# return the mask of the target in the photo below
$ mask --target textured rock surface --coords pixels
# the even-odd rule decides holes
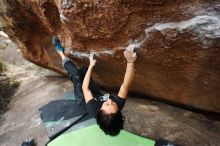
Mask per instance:
[[[52,35],[58,35],[66,49],[65,53],[78,63],[79,66],[86,63],[86,57],[90,50],[96,50],[98,63],[95,69],[94,78],[102,85],[109,88],[118,88],[122,81],[125,69],[125,61],[122,54],[122,49],[130,43],[136,43],[138,47],[138,59],[136,63],[136,77],[131,91],[170,100],[175,102],[202,109],[220,112],[220,41],[220,2],[217,0],[198,0],[194,1],[190,0],[179,0],[175,1],[165,0],[61,0],[37,0],[33,1],[25,0],[1,0],[1,19],[4,30],[10,37],[13,41],[17,43],[23,54],[24,58],[43,67],[51,69],[60,73],[65,73],[61,65],[57,54],[54,50],[50,41]]]

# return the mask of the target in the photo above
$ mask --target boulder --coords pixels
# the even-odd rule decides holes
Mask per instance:
[[[167,100],[192,107],[216,112],[220,112],[220,22],[220,2],[217,0],[208,1],[198,0],[179,0],[175,1],[165,0],[65,0],[37,0],[33,1],[25,0],[4,0],[0,2],[2,28],[19,47],[22,52],[24,58],[38,65],[52,70],[62,74],[66,74],[61,64],[61,61],[52,44],[51,39],[53,35],[58,36],[65,48],[65,53],[80,66],[89,64],[87,58],[90,51],[96,51],[97,64],[95,67],[93,76],[98,83],[104,87],[111,89],[118,89],[122,83],[126,65],[126,61],[123,56],[123,51],[126,46],[132,43],[136,44],[138,58],[135,64],[135,80],[132,85],[131,92]]]

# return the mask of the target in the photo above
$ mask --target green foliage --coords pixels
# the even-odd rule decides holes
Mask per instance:
[[[1,73],[2,72],[4,71],[5,66],[1,61],[0,63],[1,67],[0,77],[0,115],[5,111],[7,110],[7,106],[8,104],[11,100],[12,95],[14,94],[17,88],[20,84],[20,80],[16,79],[15,77],[11,77],[9,78],[5,73]]]
[[[20,80],[18,80],[15,78],[11,78],[10,81],[10,86],[13,87],[18,87],[20,84]]]
[[[0,49],[3,50],[7,48],[8,44],[1,43],[0,45]]]
[[[4,72],[6,69],[6,65],[4,64],[0,61],[0,73]]]

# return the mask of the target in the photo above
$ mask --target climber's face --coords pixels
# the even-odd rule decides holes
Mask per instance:
[[[115,113],[119,110],[117,105],[113,100],[109,99],[103,103],[101,109],[102,110],[107,114]]]

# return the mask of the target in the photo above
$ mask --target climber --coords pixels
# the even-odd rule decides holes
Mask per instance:
[[[134,76],[134,63],[137,57],[134,51],[134,45],[129,45],[124,52],[124,55],[127,61],[127,66],[123,82],[117,95],[103,94],[102,95],[98,87],[93,80],[91,76],[92,70],[96,63],[96,61],[94,58],[94,53],[90,53],[89,60],[90,60],[90,64],[88,68],[84,67],[79,69],[77,69],[76,65],[67,57],[63,54],[64,49],[61,44],[58,38],[53,37],[52,42],[54,44],[57,51],[62,59],[62,63],[64,67],[67,71],[70,76],[70,80],[74,83],[74,91],[76,99],[77,100],[82,103],[85,103],[85,107],[87,111],[92,117],[96,118],[97,122],[99,126],[106,134],[114,136],[118,134],[123,127],[124,119],[122,115],[121,111],[125,104],[129,88],[133,80]]]

